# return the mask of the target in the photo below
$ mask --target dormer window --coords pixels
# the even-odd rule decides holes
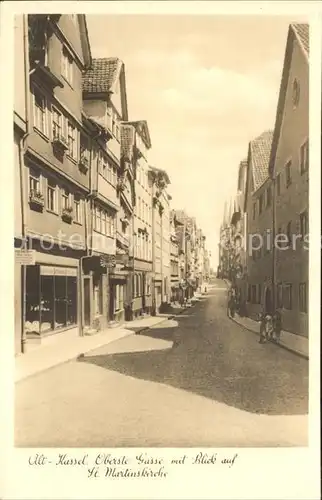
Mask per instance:
[[[69,52],[68,52],[66,48],[63,48],[62,55],[62,70],[61,68],[62,75],[67,82],[72,86],[73,84],[73,59]]]

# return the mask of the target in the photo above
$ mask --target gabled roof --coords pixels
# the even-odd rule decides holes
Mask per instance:
[[[284,59],[283,69],[280,87],[275,123],[269,166],[269,174],[273,176],[273,169],[274,169],[276,153],[280,135],[284,112],[285,103],[289,77],[289,74],[292,60],[293,48],[293,44],[295,39],[297,40],[302,50],[305,60],[308,66],[309,54],[309,24],[291,24],[289,27],[287,40]]]
[[[252,163],[252,172],[254,184],[254,192],[262,186],[269,176],[269,162],[273,135],[273,131],[268,130],[252,141],[250,143],[250,151]]]
[[[272,141],[274,131],[268,130],[249,143],[248,149],[246,185],[243,211],[247,212],[247,203],[249,191],[249,186],[251,191],[250,195],[261,187],[269,177],[269,165]]]
[[[146,146],[146,147],[151,148],[151,140],[147,122],[146,120],[136,120],[138,121],[133,121],[127,122],[134,126],[144,142]]]
[[[108,58],[97,58],[92,60],[92,64],[90,69],[84,73],[82,82],[83,84],[83,92],[92,93],[106,93],[113,92],[115,86],[118,80],[123,64],[121,60],[115,57],[110,57]]]
[[[121,155],[130,160],[132,158],[134,142],[135,132],[134,128],[130,123],[126,122],[122,122],[121,125],[120,132],[121,130]]]
[[[294,31],[294,32],[298,39],[302,47],[309,57],[309,25],[307,24],[292,24],[291,27]]]

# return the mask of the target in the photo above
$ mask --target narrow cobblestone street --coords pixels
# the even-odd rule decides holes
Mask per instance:
[[[61,365],[16,384],[16,446],[106,447],[157,446],[173,447],[188,446],[305,446],[307,441],[308,383],[308,361],[272,344],[258,344],[258,337],[230,320],[226,314],[226,289],[222,281],[218,281],[198,303],[178,318],[166,321],[139,335],[132,335],[89,353],[82,359]]]

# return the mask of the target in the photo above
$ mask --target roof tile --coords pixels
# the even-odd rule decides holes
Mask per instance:
[[[109,92],[114,84],[116,80],[118,75],[119,69],[122,63],[120,59],[113,57],[107,58],[93,59],[91,68],[84,73],[83,78],[83,92],[92,92],[96,93],[105,92]]]
[[[133,126],[128,124],[122,123],[121,126],[121,151],[123,156],[129,159],[132,158],[134,142],[135,134],[135,130]]]
[[[304,49],[309,56],[309,24],[294,24],[292,25]]]
[[[251,142],[251,152],[252,156],[254,187],[254,191],[258,190],[269,177],[269,164],[271,148],[272,143],[273,131],[270,130],[265,132]]]

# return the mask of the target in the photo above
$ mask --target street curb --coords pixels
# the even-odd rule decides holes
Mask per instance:
[[[64,364],[68,363],[72,361],[77,361],[84,358],[87,353],[94,351],[104,346],[109,345],[123,338],[129,337],[135,333],[129,330],[129,333],[119,338],[110,341],[80,353],[72,355],[65,359],[61,360],[54,364],[22,377],[14,381],[14,384],[19,383],[55,368]]]
[[[85,356],[89,353],[107,345],[110,345],[124,338],[130,337],[132,335],[137,335],[144,331],[149,330],[151,326],[146,326],[136,331],[128,329],[128,333],[119,338],[113,340],[109,342],[107,342],[74,355],[72,355],[66,359],[61,360],[51,366],[39,370],[26,376],[14,381],[15,384],[19,383],[55,368],[69,362],[74,361],[79,361],[85,358]],[[160,318],[160,322],[156,323],[153,326],[158,325],[168,320],[179,316],[187,310],[194,306],[189,307],[182,310],[176,315],[169,315],[168,317]]]
[[[270,342],[277,347],[283,348],[284,349],[304,359],[309,360],[309,356],[303,353],[289,347],[283,344],[277,344],[273,342]],[[239,322],[235,319],[230,317],[230,318],[233,322],[237,324],[246,330],[250,332],[255,334],[255,335],[259,336],[259,333],[248,327]]]
[[[284,349],[304,359],[309,360],[309,356],[287,346],[283,344],[276,344],[275,342],[276,347],[279,347]],[[234,318],[230,318],[231,320],[237,324],[242,327],[246,330],[251,332],[259,336],[259,333],[244,325],[240,323],[235,319]],[[228,280],[224,280],[227,286],[227,290],[230,284]]]
[[[173,319],[174,319],[182,314],[189,309],[194,306],[191,306],[190,308],[186,308],[182,310],[178,313],[173,315],[170,315],[161,319],[161,320],[153,325],[144,327],[141,328],[143,329],[140,329],[134,332],[133,331],[134,335],[137,335],[143,332],[144,331],[148,330],[157,325],[161,324],[166,321]]]

